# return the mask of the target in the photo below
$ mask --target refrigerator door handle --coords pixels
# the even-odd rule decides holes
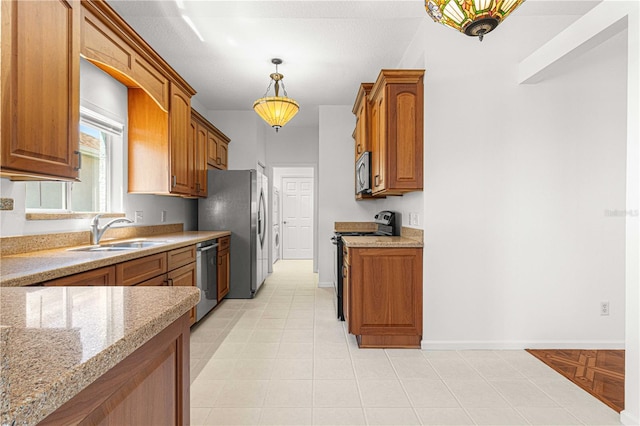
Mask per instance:
[[[260,242],[261,248],[264,248],[265,233],[265,229],[266,225],[263,219],[263,213],[266,208],[264,195],[264,191],[261,190],[259,203],[258,218],[258,234],[260,238]]]

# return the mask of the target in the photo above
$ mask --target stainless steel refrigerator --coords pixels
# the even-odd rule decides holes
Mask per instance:
[[[261,173],[253,170],[208,170],[208,198],[198,200],[198,230],[231,230],[230,263],[230,288],[227,298],[247,299],[254,296],[268,275],[268,253],[269,241],[267,237],[268,222],[267,213],[268,178]]]

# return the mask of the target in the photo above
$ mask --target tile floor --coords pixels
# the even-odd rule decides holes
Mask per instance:
[[[274,266],[274,271],[253,300],[226,300],[191,330],[191,425],[537,425],[619,425],[618,414],[524,351],[440,351],[359,349],[353,336],[347,334],[342,323],[335,319],[333,289],[317,288],[317,276],[313,274],[311,261],[279,261]]]

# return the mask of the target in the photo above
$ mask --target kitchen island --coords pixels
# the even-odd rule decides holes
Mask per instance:
[[[80,422],[97,423],[104,420],[134,424],[189,424],[189,310],[199,301],[199,289],[192,287],[115,287],[17,287],[0,289],[0,424],[76,424]]]

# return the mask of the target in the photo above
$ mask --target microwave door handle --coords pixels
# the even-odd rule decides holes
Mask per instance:
[[[357,173],[359,185],[359,189],[365,189],[365,179],[362,175],[366,172],[364,163],[360,163],[359,167],[358,168],[358,173]]]

